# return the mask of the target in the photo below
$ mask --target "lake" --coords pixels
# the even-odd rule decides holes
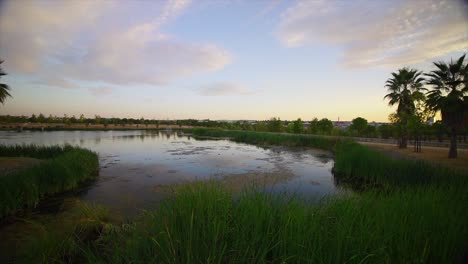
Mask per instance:
[[[325,151],[312,149],[275,147],[266,148],[224,140],[204,139],[197,139],[179,132],[133,130],[129,131],[25,131],[21,132],[9,131],[0,131],[0,144],[32,144],[43,145],[66,144],[77,145],[98,152],[100,161],[100,170],[98,179],[73,194],[82,200],[103,205],[126,215],[132,215],[143,209],[151,209],[156,207],[160,201],[166,197],[171,186],[199,181],[214,180],[225,182],[232,186],[244,186],[250,182],[255,181],[261,190],[280,194],[294,194],[312,201],[317,201],[327,196],[339,194],[344,192],[335,182],[331,172],[334,162],[331,154]]]

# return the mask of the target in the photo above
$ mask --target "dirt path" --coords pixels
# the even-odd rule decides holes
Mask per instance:
[[[434,147],[422,147],[422,152],[418,153],[413,151],[413,146],[410,146],[406,149],[400,149],[396,146],[392,144],[375,143],[367,142],[358,142],[361,144],[378,150],[384,152],[389,155],[395,157],[399,158],[420,159],[426,160],[432,162],[450,167],[462,169],[468,171],[468,149],[458,149],[458,159],[448,159],[448,148]]]

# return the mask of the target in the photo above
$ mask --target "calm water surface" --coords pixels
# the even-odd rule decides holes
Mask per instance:
[[[39,145],[70,144],[90,149],[99,153],[100,165],[100,177],[79,194],[80,199],[101,204],[122,212],[131,214],[139,210],[152,208],[168,194],[159,187],[174,184],[213,179],[228,179],[233,183],[247,179],[253,175],[274,179],[264,186],[264,191],[281,193],[285,192],[297,194],[307,199],[317,200],[329,195],[335,195],[343,191],[335,185],[331,170],[334,161],[328,153],[306,149],[264,148],[222,140],[197,140],[189,136],[172,132],[126,131],[82,131],[24,132],[0,131],[0,144],[35,144]]]

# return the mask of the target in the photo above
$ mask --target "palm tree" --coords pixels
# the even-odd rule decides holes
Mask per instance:
[[[401,148],[406,148],[408,136],[406,126],[409,117],[415,113],[416,107],[414,101],[423,100],[425,95],[421,92],[424,90],[423,85],[424,78],[421,77],[422,72],[418,71],[419,70],[404,67],[396,72],[391,73],[392,77],[387,80],[385,86],[389,93],[383,98],[389,100],[389,105],[392,106],[398,103],[397,111],[396,113],[401,126],[401,132],[399,146]]]
[[[9,92],[10,89],[8,85],[1,83],[0,84],[0,103],[3,104],[8,96],[11,97],[11,96]],[[0,68],[0,77],[6,75],[6,73]],[[0,64],[1,64],[5,61],[0,60]]]
[[[429,108],[435,111],[440,111],[442,116],[442,121],[449,129],[451,140],[448,158],[457,158],[457,134],[460,130],[463,124],[464,115],[467,114],[468,88],[467,86],[468,78],[468,67],[463,63],[466,54],[462,56],[455,62],[451,60],[449,64],[442,61],[433,63],[438,68],[425,75],[430,78],[426,83],[434,88],[427,93],[427,99],[426,103]]]

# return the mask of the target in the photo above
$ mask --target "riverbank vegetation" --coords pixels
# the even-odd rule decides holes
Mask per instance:
[[[66,146],[55,146],[43,147],[31,145],[22,145],[10,146],[0,145],[0,157],[30,157],[45,160],[35,166],[0,176],[0,218],[13,214],[19,210],[26,207],[34,207],[43,197],[75,188],[81,182],[92,179],[97,176],[99,167],[98,157],[96,153],[78,147]]]
[[[25,241],[25,259],[39,264],[52,259],[61,264],[77,260],[90,263],[186,263],[190,262],[231,263],[284,263],[457,263],[461,263],[466,244],[467,227],[466,220],[468,216],[461,193],[442,188],[403,188],[386,195],[374,191],[370,191],[356,195],[332,199],[316,205],[308,204],[296,198],[286,200],[279,197],[253,191],[246,191],[234,199],[231,193],[214,183],[203,183],[181,189],[174,198],[163,203],[158,211],[147,212],[132,222],[120,225],[109,224],[102,215],[89,213],[78,220],[64,232],[59,234],[52,229],[45,229],[42,234]]]
[[[158,210],[145,212],[141,216],[124,223],[109,223],[101,208],[87,207],[90,212],[74,221],[72,225],[58,232],[52,228],[44,228],[41,235],[24,240],[23,258],[38,263],[53,259],[60,263],[75,261],[98,263],[181,263],[185,262],[252,263],[264,262],[279,263],[285,262],[298,263],[306,262],[321,263],[462,263],[467,246],[468,224],[468,213],[466,209],[468,177],[461,172],[418,161],[393,159],[349,140],[302,135],[220,130],[196,129],[192,133],[197,136],[228,137],[236,141],[264,145],[305,146],[332,150],[335,154],[335,176],[337,180],[358,188],[358,192],[328,198],[317,204],[307,203],[299,197],[281,196],[261,192],[253,187],[240,193],[233,193],[216,182],[207,182],[183,186],[176,189],[174,196],[163,202]]]

